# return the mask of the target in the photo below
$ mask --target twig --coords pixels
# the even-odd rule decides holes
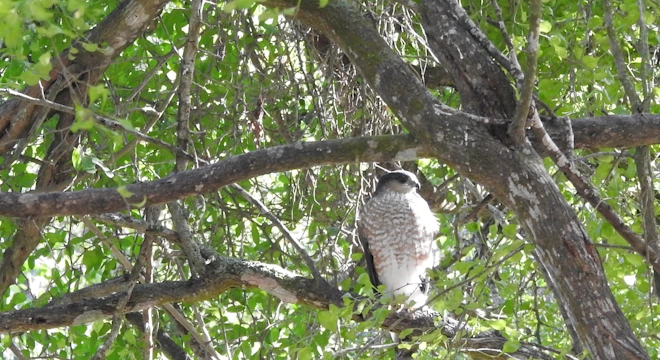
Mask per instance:
[[[44,107],[35,112],[34,121],[27,135],[19,139],[10,157],[4,161],[0,168],[1,169],[11,166],[18,157],[22,154],[24,149],[28,146],[31,138],[36,135],[48,115],[50,111],[48,107]],[[45,94],[41,82],[38,84],[41,88],[41,94],[44,100],[50,102],[55,99],[59,92],[67,85],[67,81],[64,76],[65,75],[60,74],[57,79],[52,85],[48,87],[48,95]],[[0,89],[0,94],[5,93],[21,98],[33,98],[20,92],[9,89]]]
[[[12,352],[16,358],[16,359],[21,360],[28,360],[28,358],[24,356],[20,350],[14,343],[11,339],[9,348]]]
[[[147,84],[151,81],[152,77],[161,71],[161,68],[176,52],[175,48],[172,48],[169,52],[161,56],[155,57],[157,59],[157,63],[149,72],[145,74],[141,82],[132,92],[129,96],[122,100],[122,102],[117,108],[116,114],[120,116],[126,113],[126,110],[131,103],[134,99],[144,88]]]
[[[192,156],[183,150],[175,146],[132,129],[125,127],[124,125],[117,121],[106,118],[96,114],[91,114],[97,123],[111,130],[129,134],[141,140],[158,146],[167,149],[176,155],[180,155],[190,159],[194,159]],[[75,109],[71,107],[57,103],[47,99],[42,99],[34,98],[14,90],[4,88],[0,88],[0,94],[7,94],[21,99],[27,102],[36,104],[61,112],[75,115],[76,113]]]
[[[198,343],[202,345],[207,352],[209,354],[215,359],[220,359],[222,358],[212,346],[210,339],[205,339],[185,317],[170,303],[166,303],[160,306],[167,311],[171,316],[185,328]],[[109,242],[106,236],[88,219],[84,217],[80,217],[81,221],[107,246],[108,246],[117,259],[124,267],[128,271],[132,271],[133,266],[123,253],[111,244]],[[140,278],[141,282],[144,278]]]
[[[180,241],[179,245],[185,253],[191,266],[191,271],[193,276],[199,276],[206,271],[206,267],[205,262],[201,254],[199,245],[195,240],[193,236],[193,232],[187,221],[187,215],[184,214],[184,208],[176,201],[168,204],[168,208],[171,214],[175,230],[179,236]]]
[[[518,66],[512,62],[502,53],[493,44],[481,30],[471,19],[467,13],[459,3],[457,0],[454,0],[451,5],[454,13],[470,33],[486,50],[496,61],[510,73],[516,82],[517,85],[522,84],[524,76],[518,64]]]
[[[481,271],[467,278],[462,281],[455,284],[438,292],[438,294],[432,299],[426,302],[427,304],[432,303],[438,299],[443,295],[470,282],[471,281],[488,272],[500,265],[523,249],[527,244],[523,244],[508,253],[499,260],[492,264],[487,266]]]
[[[642,104],[642,110],[649,113],[651,101],[655,95],[651,90],[653,87],[653,82],[654,76],[650,56],[649,49],[648,28],[645,21],[646,6],[644,0],[637,0],[637,4],[639,12],[638,24],[640,33],[637,48],[642,61],[641,66],[641,74],[640,79],[642,86],[642,93],[643,97]]]
[[[575,160],[585,160],[602,156],[626,157],[633,157],[633,156],[630,152],[626,151],[618,152],[614,151],[612,152],[598,152],[590,154],[588,154],[578,157],[575,158]]]
[[[484,209],[486,207],[494,200],[494,196],[492,194],[488,194],[479,204],[477,204],[465,218],[459,220],[458,225],[463,225],[471,222],[475,220],[477,217],[480,211]]]
[[[315,267],[314,262],[302,246],[293,236],[285,225],[271,212],[268,209],[262,202],[255,198],[238,184],[233,184],[229,186],[239,193],[249,202],[258,208],[259,212],[264,216],[273,222],[273,223],[282,233],[284,237],[299,253],[305,262],[315,280],[319,280],[322,279],[320,272]]]
[[[201,19],[203,4],[203,0],[193,0],[190,9],[190,18],[188,22],[188,36],[185,43],[178,76],[180,80],[180,85],[178,89],[178,94],[179,102],[177,118],[177,144],[180,149],[187,151],[190,147],[191,142],[189,124],[191,111],[192,107],[191,102],[191,89],[195,67],[195,63],[201,27]],[[176,160],[176,172],[185,171],[188,161],[196,161],[183,156],[177,155]]]
[[[633,112],[639,113],[643,112],[641,102],[636,92],[633,84],[628,75],[627,68],[619,42],[614,29],[613,20],[613,12],[611,0],[603,0],[604,15],[605,21],[604,23],[610,44],[610,51],[613,56],[618,76],[626,94],[630,101],[632,106]],[[643,17],[643,13],[639,16]]]
[[[616,249],[625,250],[633,252],[635,251],[632,247],[624,245],[611,244],[599,243],[595,243],[594,246],[604,248],[609,248]]]
[[[154,329],[153,308],[150,307],[142,311],[143,331],[143,335],[144,345],[142,349],[142,358],[145,360],[152,360],[155,345],[154,342]],[[149,246],[139,253],[143,256],[141,260],[144,265],[144,283],[153,283],[153,244],[158,238],[153,234],[145,234],[143,246]],[[146,221],[150,224],[157,224],[161,211],[161,206],[150,206],[145,209],[145,215]]]
[[[512,64],[512,66],[518,69],[521,69],[520,65],[517,58],[516,51],[510,36],[506,28],[503,18],[502,11],[497,1],[498,0],[491,0],[491,3],[494,9],[497,16],[497,20],[496,24],[502,35],[509,52],[509,58]],[[516,79],[517,84],[519,79]],[[519,92],[522,89],[518,88]]]
[[[530,7],[530,28],[528,37],[527,56],[527,68],[525,72],[520,101],[518,103],[515,112],[514,118],[509,126],[509,135],[515,145],[521,144],[525,139],[525,129],[530,108],[532,102],[536,76],[539,44],[539,30],[541,15],[541,0],[532,0]]]
[[[411,0],[393,0],[397,3],[398,3],[404,7],[417,13],[421,13],[421,9],[420,5]]]
[[[104,342],[98,349],[92,359],[95,360],[101,360],[105,359],[106,354],[118,335],[120,329],[123,322],[123,317],[124,309],[129,300],[136,285],[140,279],[141,272],[144,266],[144,262],[147,252],[151,253],[151,243],[150,238],[145,237],[145,239],[141,246],[136,262],[129,277],[127,287],[123,295],[119,300],[115,308],[115,313],[113,314],[111,330]]]

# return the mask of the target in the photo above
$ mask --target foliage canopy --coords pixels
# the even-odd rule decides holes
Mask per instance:
[[[478,164],[481,160],[448,145],[446,156],[438,161],[438,135],[410,129],[417,120],[395,105],[409,89],[394,76],[403,70],[382,52],[361,53],[384,41],[438,101],[452,108],[498,120],[473,104],[437,47],[427,18],[433,5],[454,10],[455,1],[326,1],[234,0],[227,3],[166,1],[0,0],[0,95],[0,197],[1,206],[18,194],[80,194],[82,200],[62,197],[58,208],[43,201],[15,200],[30,212],[5,207],[0,222],[0,316],[7,320],[41,307],[44,326],[24,321],[24,327],[1,328],[0,356],[87,358],[102,347],[107,358],[238,358],[390,358],[393,353],[388,334],[381,327],[389,312],[372,289],[362,267],[354,221],[383,169],[405,168],[420,173],[423,194],[438,215],[441,230],[437,240],[444,260],[433,272],[435,297],[430,307],[470,327],[453,339],[436,327],[415,338],[419,358],[480,358],[473,337],[485,333],[499,341],[491,354],[512,353],[528,348],[552,358],[588,356],[588,329],[567,319],[574,304],[557,294],[557,270],[535,252],[545,241],[520,214],[535,218],[534,208],[521,208],[510,185],[511,199],[497,192],[502,164]],[[561,146],[598,194],[653,251],[653,238],[643,220],[647,210],[656,221],[656,143],[660,143],[657,74],[660,44],[657,1],[625,0],[614,3],[610,25],[607,3],[543,0],[540,18],[535,89],[536,106],[553,138],[562,144],[560,119],[572,122],[576,148]],[[542,163],[568,207],[540,210],[540,214],[574,212],[585,231],[584,244],[594,244],[614,299],[649,358],[659,358],[658,301],[653,295],[653,263],[621,234],[620,224],[604,221],[557,165],[547,156]],[[516,58],[524,71],[529,64],[530,3],[463,0],[459,5],[505,59]],[[87,302],[104,305],[103,315],[55,321],[48,309]],[[465,138],[483,133],[517,151],[500,127],[465,117]],[[338,33],[334,30],[348,24],[376,28],[380,38],[366,32]],[[521,98],[514,74],[506,72],[509,85],[501,91]],[[475,167],[492,167],[492,185]],[[328,283],[305,282],[315,271]],[[155,355],[144,323],[159,343]],[[209,165],[216,163],[226,180],[216,178]],[[158,306],[148,313],[148,299],[149,290]],[[618,44],[622,68],[617,66],[613,42]],[[376,73],[376,66],[389,66],[391,73]],[[132,313],[122,322],[124,307],[141,313]],[[136,292],[132,301],[122,295],[125,290]],[[474,174],[461,160],[474,161]],[[103,215],[115,202],[125,205]],[[426,100],[411,99],[412,109]],[[77,291],[100,284],[88,294]],[[151,289],[135,283],[161,285]],[[642,185],[649,175],[652,187]]]

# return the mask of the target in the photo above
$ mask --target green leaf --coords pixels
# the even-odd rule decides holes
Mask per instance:
[[[513,223],[515,224],[510,224],[502,226],[502,232],[507,238],[512,239],[516,239],[517,231],[517,224]]]
[[[92,112],[88,109],[80,106],[76,106],[75,113],[76,111],[76,119],[74,123],[71,127],[71,132],[76,132],[79,130],[88,130],[92,129],[95,123]]]
[[[582,58],[582,62],[588,69],[593,70],[597,68],[598,68],[598,63],[599,59],[595,57],[587,55],[586,55]]]
[[[297,357],[298,360],[310,360],[313,358],[311,349],[309,347],[305,347],[298,350]]]
[[[337,314],[329,311],[322,311],[317,314],[317,319],[322,326],[331,331],[336,332],[338,329],[338,318]]]
[[[413,334],[412,333],[414,329],[403,329],[399,334],[399,338],[403,339],[404,338],[411,334]]]
[[[552,24],[549,22],[544,20],[542,21],[541,21],[539,25],[539,29],[540,33],[548,33],[550,32],[552,28]]]
[[[502,350],[504,353],[512,353],[516,351],[520,348],[521,345],[519,341],[511,339],[510,339],[505,342],[505,343]]]
[[[72,150],[72,164],[76,170],[81,170],[81,161],[82,157],[80,148],[78,147]]]
[[[106,100],[109,94],[109,90],[103,85],[105,84],[98,84],[100,85],[93,86],[89,86],[88,89],[88,95],[91,103],[93,104],[97,99],[101,98],[103,104]]]
[[[101,248],[97,247],[90,250],[85,251],[83,255],[82,263],[89,269],[95,269],[99,267],[101,263],[104,258]]]
[[[89,52],[94,52],[98,50],[99,48],[100,47],[96,44],[92,43],[87,43],[83,42],[81,44],[84,49]]]
[[[502,319],[498,319],[496,320],[492,320],[488,321],[489,324],[491,328],[499,331],[504,330],[506,326],[506,321]]]
[[[259,2],[263,2],[263,0],[232,0],[225,4],[224,8],[223,6],[223,11],[227,13],[233,12],[233,11],[242,9],[246,9],[250,8],[255,4]]]

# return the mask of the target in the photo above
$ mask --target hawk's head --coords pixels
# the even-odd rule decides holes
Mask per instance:
[[[384,191],[392,191],[402,193],[408,193],[413,192],[420,188],[420,184],[416,177],[413,173],[403,170],[398,170],[387,173],[380,178],[376,188],[376,193]]]

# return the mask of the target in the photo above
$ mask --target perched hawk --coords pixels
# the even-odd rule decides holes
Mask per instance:
[[[433,240],[439,229],[437,220],[426,202],[417,192],[420,185],[415,175],[407,171],[400,170],[387,173],[380,178],[373,196],[362,209],[358,222],[358,231],[367,263],[367,269],[373,286],[385,285],[386,293],[394,297],[400,294],[407,296],[415,308],[423,306],[428,299],[428,284],[426,270],[437,265],[438,258]]]

